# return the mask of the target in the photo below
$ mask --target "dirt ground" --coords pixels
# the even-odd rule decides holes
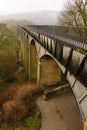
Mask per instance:
[[[83,128],[82,119],[80,113],[80,112],[77,105],[73,95],[71,91],[70,93],[58,96],[51,99],[47,101],[44,101],[41,97],[37,99],[37,104],[40,108],[42,115],[42,123],[41,130],[82,130]]]

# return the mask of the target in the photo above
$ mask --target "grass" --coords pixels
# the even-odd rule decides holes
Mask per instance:
[[[40,120],[40,111],[38,110],[39,111],[35,113],[34,117],[30,117],[26,118],[25,123],[26,121],[27,126],[29,126],[29,129],[32,130],[40,130],[41,123]]]
[[[5,124],[7,123],[2,124],[2,128],[0,130],[4,130],[2,129],[9,130],[40,130],[41,124],[41,120],[40,111],[37,107],[36,110],[33,114],[32,116],[28,116],[19,121],[18,121],[11,123],[7,124],[9,123]]]
[[[33,130],[39,130],[39,122],[37,117],[30,117],[26,119],[26,122],[30,129]]]

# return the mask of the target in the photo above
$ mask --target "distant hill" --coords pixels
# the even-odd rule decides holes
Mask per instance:
[[[35,24],[39,24],[46,25],[44,24],[49,25],[56,25],[57,23],[57,16],[58,12],[56,11],[37,11],[39,12],[34,12],[24,13],[14,14],[4,15],[0,16],[0,21],[4,21],[7,20],[5,21],[13,19],[14,20],[19,20],[17,21],[21,20],[19,21],[23,20],[30,21]]]
[[[11,28],[15,28],[20,24],[27,25],[28,24],[32,25],[30,24],[35,24],[30,21],[24,20],[22,20],[10,19],[8,20],[3,20],[2,22],[8,25],[7,26],[7,27],[13,29]]]

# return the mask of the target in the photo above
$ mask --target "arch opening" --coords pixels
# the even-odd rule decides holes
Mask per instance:
[[[52,85],[57,85],[59,83],[66,82],[66,80],[60,68],[56,62],[51,56],[46,54],[47,55],[42,56],[40,60],[41,65],[40,76],[40,83],[43,85],[49,86]]]

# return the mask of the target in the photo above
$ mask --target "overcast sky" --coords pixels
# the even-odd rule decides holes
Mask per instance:
[[[59,11],[63,9],[63,6],[65,2],[66,1],[68,0],[0,0],[0,14],[16,13],[25,12],[39,11],[44,10],[52,10]]]

